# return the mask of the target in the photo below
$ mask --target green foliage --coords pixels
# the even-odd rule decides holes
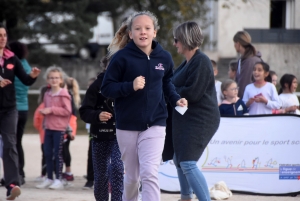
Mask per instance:
[[[82,47],[92,35],[90,28],[96,25],[97,21],[97,13],[93,12],[86,12],[90,2],[89,0],[11,0],[2,0],[0,16],[0,22],[5,22],[8,30],[9,40],[17,40],[23,37],[37,39],[39,33],[51,40],[57,44],[72,44],[76,47]],[[52,16],[59,16],[68,15],[68,20],[63,21],[60,23],[54,21]],[[29,22],[31,22],[36,21],[35,26],[29,26]]]

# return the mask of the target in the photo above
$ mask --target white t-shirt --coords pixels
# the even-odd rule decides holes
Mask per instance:
[[[255,98],[253,97],[261,93],[268,101],[268,103],[267,104],[254,102],[249,106],[249,113],[250,115],[267,114],[272,114],[272,109],[280,109],[281,107],[281,102],[279,99],[278,94],[275,87],[272,83],[266,82],[266,83],[263,87],[259,88],[255,87],[254,83],[252,83],[246,86],[243,98],[244,103],[246,104],[250,98]]]
[[[294,94],[281,94],[280,93],[279,98],[281,102],[283,110],[284,109],[291,106],[299,106],[299,101],[296,95]],[[291,114],[295,114],[300,115],[300,111],[298,109],[294,112],[288,112]]]
[[[218,104],[219,106],[222,102],[222,99],[223,95],[222,97],[221,86],[222,82],[221,82],[217,80],[216,79],[215,84],[216,92]]]

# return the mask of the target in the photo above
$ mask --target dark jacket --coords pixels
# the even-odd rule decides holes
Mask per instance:
[[[152,46],[153,52],[148,56],[136,46],[134,42],[130,42],[126,47],[118,51],[112,59],[109,65],[102,84],[101,92],[105,97],[109,97],[115,99],[116,128],[124,130],[142,131],[154,125],[162,126],[166,126],[167,110],[166,108],[164,95],[169,99],[172,106],[175,107],[180,97],[176,92],[174,86],[171,81],[173,74],[173,62],[170,54],[161,47],[158,43],[153,41]],[[139,76],[144,76],[146,83],[144,89],[140,90],[134,91],[133,84],[134,79]]]
[[[176,89],[180,96],[186,98],[188,102],[188,109],[184,115],[179,114],[176,110],[173,110],[173,114],[172,129],[174,150],[178,163],[185,161],[198,161],[204,150],[218,128],[220,120],[220,115],[216,95],[214,74],[210,59],[198,49],[188,63],[185,61],[176,69],[172,80]]]
[[[223,103],[219,106],[219,110],[221,115],[228,116],[242,116],[246,113],[248,113],[248,109],[244,102],[243,103],[242,99],[240,99],[235,103],[229,104]]]
[[[240,73],[237,69],[236,77],[236,81],[239,87],[238,96],[239,97],[243,97],[245,89],[247,85],[253,82],[252,79],[254,65],[258,62],[260,62],[262,61],[260,51],[259,53],[258,51],[256,56],[252,56],[245,58],[241,58],[241,64]],[[237,65],[239,65],[238,63]]]
[[[96,80],[91,84],[87,90],[85,97],[82,103],[82,105],[79,109],[80,116],[83,121],[91,124],[90,133],[94,140],[103,141],[112,140],[116,139],[115,121],[113,107],[113,100],[106,98],[101,94],[100,90],[102,82],[104,76],[104,72],[98,75]],[[101,122],[99,118],[99,114],[103,111],[112,113],[112,118],[106,122]]]
[[[9,58],[5,59],[4,60],[4,65],[0,67],[0,75],[2,78],[10,80],[13,83],[4,87],[0,87],[0,111],[7,111],[16,108],[16,99],[14,81],[15,76],[16,76],[20,79],[23,84],[28,86],[32,85],[35,81],[36,80],[35,78],[31,78],[25,71],[21,63],[17,57],[11,52],[9,50],[5,49],[5,53],[9,54]]]

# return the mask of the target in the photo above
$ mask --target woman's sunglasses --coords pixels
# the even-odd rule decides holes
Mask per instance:
[[[179,39],[174,38],[174,43],[177,44],[178,40]]]

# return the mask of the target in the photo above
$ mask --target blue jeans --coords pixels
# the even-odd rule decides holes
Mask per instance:
[[[62,175],[63,162],[62,151],[63,142],[64,136],[64,132],[62,131],[58,131],[45,129],[44,149],[46,161],[47,178],[52,180],[53,178],[53,153],[54,151],[55,165],[55,171],[56,179],[61,179]]]
[[[178,164],[178,163],[175,156],[174,156],[173,160],[176,167],[180,184],[181,194],[181,199],[184,200],[188,200],[193,198],[193,192],[194,192],[199,200],[200,201],[211,201],[210,197],[208,187],[204,176],[197,166],[197,161],[183,161]]]

